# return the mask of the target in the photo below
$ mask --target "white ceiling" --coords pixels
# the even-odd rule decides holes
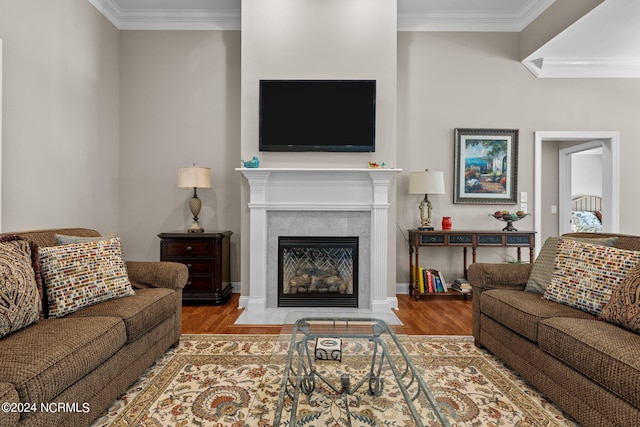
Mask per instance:
[[[523,62],[537,77],[640,78],[640,0],[606,0],[524,60]]]
[[[539,77],[640,77],[640,0],[606,0],[596,8],[527,58],[523,62],[532,73]],[[398,31],[465,31],[520,32],[551,5],[556,0],[398,0]],[[241,0],[88,0],[119,29],[126,30],[241,30]]]

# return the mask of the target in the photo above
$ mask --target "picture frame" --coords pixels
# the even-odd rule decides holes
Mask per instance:
[[[454,169],[455,173],[454,186],[454,204],[517,204],[518,151],[519,129],[479,129],[455,128]]]

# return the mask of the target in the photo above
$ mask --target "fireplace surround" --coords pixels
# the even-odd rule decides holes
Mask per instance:
[[[277,241],[279,236],[312,235],[359,236],[359,266],[358,308],[368,309],[374,312],[384,312],[397,307],[396,297],[388,295],[387,276],[388,233],[389,183],[401,169],[327,168],[238,168],[249,184],[249,295],[240,296],[240,306],[245,307],[248,312],[261,312],[268,308],[278,308],[277,287]]]

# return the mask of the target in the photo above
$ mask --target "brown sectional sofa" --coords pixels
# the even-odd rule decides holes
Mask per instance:
[[[63,317],[44,319],[0,339],[0,402],[19,403],[33,405],[26,413],[0,411],[0,426],[79,426],[88,425],[99,416],[165,351],[178,343],[181,332],[181,310],[182,290],[188,278],[187,267],[182,264],[166,262],[137,262],[127,261],[127,270],[135,295],[99,303]],[[55,234],[89,237],[100,236],[95,230],[79,228],[14,233],[41,246],[55,246]],[[53,404],[51,412],[42,411],[41,403]]]
[[[468,271],[468,278],[473,290],[473,333],[476,345],[486,348],[517,372],[583,426],[640,426],[640,335],[600,320],[588,313],[544,299],[539,294],[523,290],[533,266],[529,264],[478,264],[471,265]],[[583,237],[618,237],[616,248],[640,251],[640,237],[605,233],[573,233],[564,236]]]

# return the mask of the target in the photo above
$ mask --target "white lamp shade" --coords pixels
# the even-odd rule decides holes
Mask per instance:
[[[409,179],[409,194],[445,194],[444,177],[444,173],[441,171],[425,171],[421,172],[411,172]]]
[[[211,188],[211,173],[210,168],[193,166],[191,167],[178,167],[178,188]]]

